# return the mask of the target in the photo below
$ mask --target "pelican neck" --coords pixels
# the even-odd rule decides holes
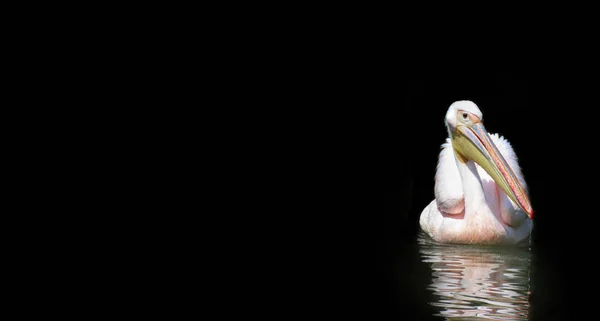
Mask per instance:
[[[457,167],[458,167],[462,183],[465,206],[465,217],[469,215],[469,209],[479,208],[487,205],[480,176],[477,171],[476,165],[471,159],[466,163],[462,163],[455,154]]]

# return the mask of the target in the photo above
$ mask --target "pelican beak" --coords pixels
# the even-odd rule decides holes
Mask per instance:
[[[493,142],[481,122],[475,122],[470,125],[461,125],[457,126],[456,131],[452,138],[452,142],[460,160],[466,163],[468,160],[472,160],[481,166],[493,179],[502,189],[513,202],[517,204],[526,213],[530,219],[533,219],[533,211],[528,197],[518,179]]]

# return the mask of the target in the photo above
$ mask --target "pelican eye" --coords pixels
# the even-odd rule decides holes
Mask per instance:
[[[464,120],[465,118],[465,121],[468,117],[468,114],[466,113],[463,113],[462,115]]]

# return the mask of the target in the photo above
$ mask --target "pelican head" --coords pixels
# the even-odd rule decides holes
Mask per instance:
[[[449,108],[446,114],[445,123],[451,138],[457,160],[463,163],[473,161],[483,168],[494,180],[514,203],[518,205],[528,216],[531,220],[533,217],[533,211],[528,197],[523,187],[512,170],[490,138],[483,124],[483,115],[477,105],[471,101],[464,100],[454,102]]]

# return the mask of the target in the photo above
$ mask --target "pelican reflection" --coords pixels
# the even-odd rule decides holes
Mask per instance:
[[[430,265],[432,272],[432,282],[429,287],[433,294],[434,301],[429,303],[439,309],[439,316],[445,317],[449,320],[461,320],[480,317],[489,319],[504,320],[527,320],[529,315],[529,290],[530,282],[529,277],[531,253],[529,247],[512,247],[469,245],[453,245],[436,243],[424,233],[419,236],[419,249],[422,260]]]

